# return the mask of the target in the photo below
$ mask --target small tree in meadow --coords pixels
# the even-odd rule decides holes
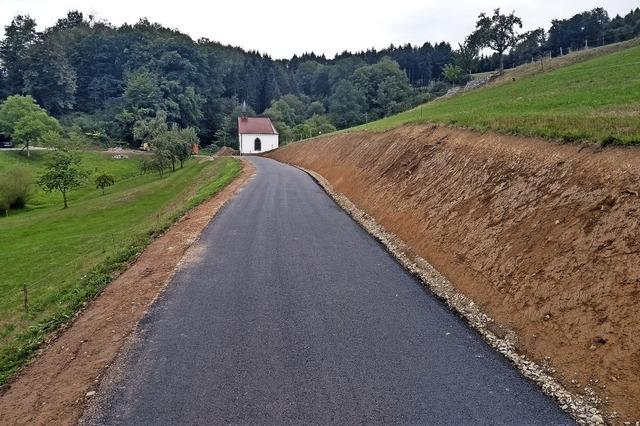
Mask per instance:
[[[151,162],[151,168],[157,171],[160,175],[162,177],[166,168],[171,166],[175,171],[175,164],[176,160],[171,147],[170,138],[167,131],[156,137],[151,141],[151,151],[152,155]]]
[[[442,74],[446,80],[450,82],[452,86],[459,82],[462,76],[463,72],[462,68],[457,65],[447,64],[442,68]]]
[[[45,191],[50,192],[56,191],[61,193],[63,197],[64,208],[68,207],[67,193],[81,186],[89,174],[80,168],[81,160],[80,156],[75,152],[62,149],[54,152],[51,159],[46,166],[45,172],[39,178],[38,183]]]
[[[192,147],[199,144],[200,142],[196,129],[192,127],[189,127],[184,129],[179,130],[179,137],[176,143],[177,146],[174,148],[175,154],[180,163],[180,167],[182,168],[184,163],[192,154]]]
[[[114,185],[115,184],[115,180],[114,176],[104,173],[99,175],[98,175],[95,180],[96,188],[102,190],[102,195],[106,194],[105,193],[106,188]]]

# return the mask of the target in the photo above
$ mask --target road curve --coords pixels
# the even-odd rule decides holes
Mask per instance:
[[[558,407],[482,341],[476,333],[429,294],[303,172],[266,158],[251,158],[257,169],[257,175],[205,230],[190,262],[179,271],[140,325],[136,342],[113,370],[82,422],[88,424],[414,424],[486,424],[535,425],[574,424]]]

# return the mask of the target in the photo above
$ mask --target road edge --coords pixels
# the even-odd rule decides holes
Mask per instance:
[[[383,246],[388,253],[392,256],[412,275],[420,281],[425,288],[474,329],[492,349],[504,356],[524,377],[535,383],[542,392],[553,399],[563,411],[567,413],[578,423],[582,425],[597,426],[605,424],[605,415],[597,407],[602,400],[590,389],[585,387],[585,395],[574,394],[568,390],[553,377],[554,370],[550,367],[539,365],[517,350],[518,337],[514,331],[504,328],[487,315],[469,298],[456,289],[452,283],[423,258],[413,254],[408,246],[394,234],[388,231],[371,216],[359,208],[345,195],[334,190],[330,183],[320,174],[297,165],[289,164],[308,174],[341,208],[369,234]],[[616,420],[607,418],[607,422]]]

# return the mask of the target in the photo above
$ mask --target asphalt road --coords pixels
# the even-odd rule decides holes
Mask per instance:
[[[92,424],[456,424],[552,425],[573,423],[558,407],[482,341],[480,337],[432,296],[347,215],[302,171],[267,159],[255,158],[257,177],[205,228],[194,260],[177,274],[140,326],[139,338],[115,371],[113,384],[100,392],[86,422]]]

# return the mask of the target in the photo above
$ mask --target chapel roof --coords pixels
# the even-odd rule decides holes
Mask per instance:
[[[271,121],[268,117],[238,117],[238,129],[240,134],[278,134],[277,130],[276,130]]]

